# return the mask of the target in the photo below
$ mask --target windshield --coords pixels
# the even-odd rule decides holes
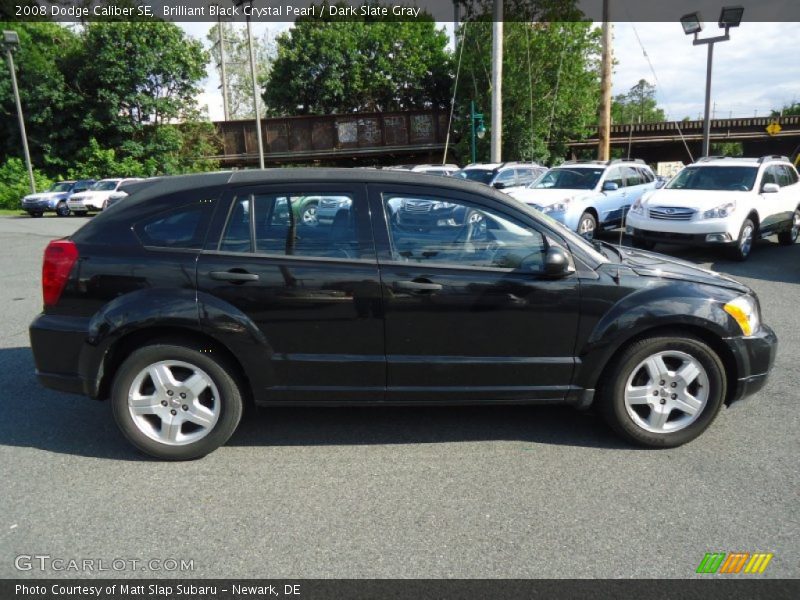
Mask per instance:
[[[61,182],[53,185],[49,190],[51,192],[69,192],[73,184],[69,182]]]
[[[685,168],[665,186],[669,189],[710,190],[725,191],[752,191],[758,171],[758,167],[726,166],[691,166]]]
[[[494,175],[494,169],[486,169],[472,168],[470,169],[463,169],[458,171],[453,175],[456,177],[486,184],[490,183]]]
[[[594,189],[603,173],[604,169],[600,168],[595,169],[587,168],[572,169],[571,168],[553,168],[540,178],[532,183],[529,187],[533,189],[580,189],[589,190]]]
[[[108,181],[100,181],[91,186],[90,190],[95,191],[108,191],[115,190],[118,184],[117,181],[110,180]]]

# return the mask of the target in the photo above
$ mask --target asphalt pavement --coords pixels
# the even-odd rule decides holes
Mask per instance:
[[[108,404],[44,389],[36,381],[26,328],[41,306],[40,276],[42,252],[50,239],[70,234],[87,219],[0,218],[0,550],[0,578],[100,576],[342,578],[471,578],[692,577],[705,552],[771,552],[775,555],[762,577],[800,577],[800,504],[798,467],[800,396],[800,243],[788,249],[769,241],[759,242],[748,263],[733,263],[714,251],[658,248],[739,278],[759,292],[765,320],[781,339],[776,365],[766,388],[752,399],[723,411],[710,429],[696,441],[678,449],[653,451],[632,448],[614,436],[596,416],[566,408],[531,407],[268,409],[249,415],[228,445],[202,460],[175,464],[153,461],[139,455],[116,430]],[[94,571],[73,571],[52,560],[94,561]],[[171,560],[192,569],[181,572]]]

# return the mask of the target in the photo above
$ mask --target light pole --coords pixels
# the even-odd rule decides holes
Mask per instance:
[[[15,67],[13,59],[13,52],[17,50],[19,46],[19,38],[17,32],[13,31],[3,31],[2,46],[5,51],[10,71],[13,92],[15,99],[20,131],[25,159],[30,183],[31,193],[36,193],[35,183],[27,139],[21,102],[17,83]]]
[[[740,25],[744,10],[741,6],[722,7],[718,23],[719,27],[724,30],[724,35],[699,40],[698,35],[702,29],[701,17],[698,12],[687,14],[679,18],[685,34],[694,36],[693,45],[708,45],[705,97],[704,122],[702,152],[703,156],[710,156],[710,124],[711,86],[713,55],[714,43],[730,40],[729,29]]]
[[[481,139],[485,136],[486,130],[483,120],[485,116],[481,113],[476,113],[474,100],[470,102],[470,115],[471,141],[471,162],[476,164],[477,160],[476,137]]]
[[[253,88],[253,95],[254,111],[259,152],[259,165],[262,170],[265,166],[263,142],[261,128],[260,111],[258,101],[258,89],[256,77],[255,56],[253,45],[251,22],[249,13],[246,18],[250,66]],[[234,0],[235,6],[242,6],[247,3],[252,4],[252,0]]]

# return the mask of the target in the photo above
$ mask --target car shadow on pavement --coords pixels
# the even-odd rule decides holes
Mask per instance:
[[[699,248],[657,245],[654,251],[699,264],[710,264],[710,269],[738,278],[748,278],[776,282],[800,284],[800,242],[788,247],[780,245],[772,239],[763,239],[755,244],[748,259],[742,262],[729,258],[723,249],[715,248]]]
[[[375,445],[495,441],[520,441],[534,443],[622,449],[634,449],[613,434],[595,414],[558,406],[476,406],[396,407],[382,405],[373,407],[270,407],[248,410],[228,446],[265,446]],[[0,349],[0,382],[5,391],[0,402],[0,446],[30,447],[61,454],[131,461],[148,460],[125,441],[115,425],[109,403],[94,401],[81,396],[56,392],[42,387],[36,380],[32,355],[29,347]]]
[[[49,390],[40,385],[35,377],[33,357],[29,347],[0,348],[0,381],[3,391],[0,401],[0,446],[29,447],[55,453],[121,460],[137,461],[146,459],[132,448],[118,431],[114,422],[109,403],[96,401],[80,396]]]

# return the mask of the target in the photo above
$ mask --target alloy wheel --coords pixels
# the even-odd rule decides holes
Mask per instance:
[[[312,227],[318,225],[317,212],[317,205],[310,205],[304,209],[301,218],[304,225]]]
[[[703,411],[708,401],[710,391],[708,374],[702,364],[690,354],[678,351],[663,351],[652,355],[640,362],[632,371],[627,380],[624,393],[625,410],[637,426],[651,433],[669,433],[683,430],[694,422]]]
[[[219,392],[212,378],[199,367],[183,361],[170,360],[153,363],[141,370],[131,383],[128,393],[128,409],[134,425],[146,436],[162,444],[173,446],[185,445],[198,441],[210,433],[220,418],[221,404]]]

